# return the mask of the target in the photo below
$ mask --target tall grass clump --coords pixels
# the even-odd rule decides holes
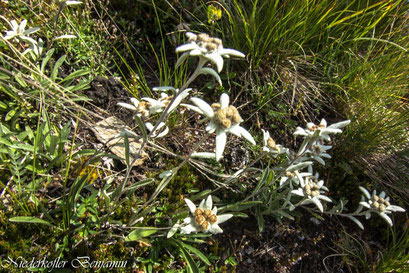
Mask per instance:
[[[345,116],[356,121],[349,129],[344,143],[348,152],[345,160],[362,158],[369,159],[371,155],[401,150],[407,141],[408,120],[407,91],[408,74],[406,67],[408,57],[407,24],[408,1],[256,1],[236,0],[224,5],[224,23],[217,26],[233,41],[236,48],[248,52],[249,69],[256,73],[249,73],[250,82],[256,82],[251,91],[261,98],[278,96],[264,106],[279,113],[282,108],[288,111],[288,119],[315,119],[325,113],[331,113],[334,117]],[[273,87],[259,89],[260,83],[269,84]],[[276,116],[266,114],[267,119]],[[263,94],[264,90],[269,90],[268,94]]]

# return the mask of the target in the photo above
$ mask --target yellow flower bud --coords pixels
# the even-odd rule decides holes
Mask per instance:
[[[214,214],[213,214],[209,216],[208,221],[212,224],[216,223],[217,221],[217,216]]]
[[[198,225],[202,225],[206,220],[204,216],[203,215],[199,215],[195,217],[195,221]]]

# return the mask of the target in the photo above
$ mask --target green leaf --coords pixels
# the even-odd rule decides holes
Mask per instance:
[[[200,272],[196,264],[188,252],[185,247],[187,245],[173,239],[170,239],[168,242],[173,245],[177,247],[181,253],[182,256],[187,263],[188,268],[188,272],[198,273]]]
[[[66,77],[61,81],[60,80],[59,84],[66,83],[66,85],[70,85],[75,78],[80,77],[86,75],[90,73],[90,71],[86,69],[81,69],[72,73]]]
[[[137,229],[133,231],[125,238],[125,242],[128,242],[137,241],[145,237],[147,237],[151,235],[156,233],[158,230],[154,227],[146,227],[142,229]]]
[[[283,211],[280,210],[276,212],[281,215],[282,216],[283,216],[292,220],[294,220],[294,217],[287,213]]]
[[[239,211],[246,210],[252,207],[263,203],[262,201],[250,201],[246,202],[240,202],[235,204],[229,205],[223,208],[223,210],[227,210]],[[222,209],[220,209],[221,210],[222,212]]]
[[[46,55],[43,60],[41,64],[41,73],[44,73],[45,67],[52,56],[55,50],[54,48],[50,49],[46,54]]]
[[[206,265],[210,266],[210,262],[206,256],[199,250],[187,244],[183,243],[180,243],[191,252],[194,254],[203,261]]]
[[[259,230],[261,233],[264,229],[265,223],[263,215],[261,214],[259,210],[258,209],[255,215],[257,220]]]
[[[56,62],[53,68],[53,70],[50,77],[52,81],[55,81],[57,77],[58,73],[58,70],[59,68],[65,60],[66,59],[66,55],[64,55],[60,57]]]
[[[11,222],[25,223],[38,224],[43,224],[48,226],[55,227],[55,226],[50,223],[49,222],[39,218],[28,216],[21,216],[17,217],[13,217],[8,220]]]
[[[135,115],[135,120],[137,121],[139,129],[141,130],[142,136],[144,141],[148,140],[147,139],[147,134],[144,122],[143,122],[139,116]]]

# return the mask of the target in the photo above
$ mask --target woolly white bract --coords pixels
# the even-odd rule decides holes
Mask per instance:
[[[203,60],[210,61],[215,64],[217,68],[217,72],[220,72],[222,70],[224,62],[223,57],[228,58],[231,56],[243,58],[246,56],[242,53],[233,49],[227,49],[223,48],[222,41],[217,38],[211,37],[207,34],[204,33],[197,35],[187,31],[186,35],[188,38],[188,43],[187,43],[176,48],[176,53],[184,52],[178,60],[176,66],[177,67],[185,60],[190,56],[199,56]]]
[[[254,145],[256,145],[254,139],[248,131],[239,125],[243,121],[237,109],[233,106],[229,105],[229,96],[224,92],[220,97],[220,102],[210,105],[201,99],[199,98],[191,98],[191,101],[197,106],[185,105],[188,109],[195,111],[209,119],[210,121],[205,130],[211,133],[216,132],[216,140],[215,157],[218,162],[221,159],[226,145],[227,137],[227,132],[244,138]]]
[[[359,188],[363,193],[362,199],[360,203],[361,206],[369,209],[363,213],[368,220],[371,216],[371,212],[375,212],[380,216],[391,226],[394,224],[388,215],[394,212],[405,212],[405,209],[399,206],[389,204],[390,198],[386,196],[385,192],[382,191],[378,196],[375,189],[371,195],[368,190],[360,186]]]
[[[186,225],[180,228],[182,234],[189,234],[193,232],[209,232],[215,234],[221,233],[224,231],[218,225],[228,220],[234,216],[231,214],[227,214],[217,215],[217,207],[215,206],[213,207],[212,197],[209,195],[206,200],[204,198],[201,202],[197,208],[192,201],[186,198],[184,199],[186,203],[189,208],[191,215],[184,219],[184,222]]]

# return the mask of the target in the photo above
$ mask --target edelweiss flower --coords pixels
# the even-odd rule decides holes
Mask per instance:
[[[263,142],[264,144],[263,151],[267,152],[274,155],[285,154],[289,155],[289,149],[282,146],[283,145],[277,144],[275,142],[270,136],[269,132],[262,129],[263,135]]]
[[[369,213],[374,212],[380,216],[391,226],[394,224],[387,214],[390,214],[397,211],[402,212],[406,210],[399,206],[389,204],[389,197],[385,197],[385,192],[382,191],[379,195],[376,195],[376,190],[373,191],[372,195],[364,188],[360,186],[359,189],[363,192],[364,196],[362,196],[362,200],[360,203],[360,205],[369,209],[369,210],[365,212],[366,219],[370,219],[371,214]],[[368,200],[367,202],[365,196]]]
[[[300,127],[297,127],[295,132],[294,133],[295,136],[299,135],[304,136],[308,138],[315,138],[322,139],[327,141],[331,141],[329,134],[334,134],[343,132],[341,131],[343,130],[339,129],[344,127],[350,123],[350,120],[348,120],[336,123],[331,125],[327,127],[327,123],[325,119],[322,119],[319,125],[315,125],[314,123],[307,123],[307,127],[308,128],[304,129]]]
[[[222,233],[224,231],[218,225],[222,223],[234,216],[231,214],[217,215],[217,208],[216,206],[212,208],[213,205],[211,196],[209,195],[207,199],[203,199],[197,209],[193,202],[186,198],[184,199],[192,215],[184,219],[184,223],[188,225],[181,227],[181,234],[189,234],[192,232],[210,232],[214,234]]]
[[[223,152],[225,148],[227,137],[227,133],[233,134],[239,137],[243,137],[254,145],[257,145],[250,133],[245,129],[239,125],[243,121],[237,109],[231,105],[229,107],[229,96],[224,92],[220,97],[220,103],[215,103],[210,106],[206,102],[199,98],[191,98],[191,101],[197,106],[187,105],[183,105],[207,117],[205,118],[210,120],[210,122],[205,129],[210,133],[216,132],[216,140],[215,157],[218,162],[222,157]]]
[[[323,212],[323,207],[320,200],[324,200],[328,202],[332,202],[331,199],[324,195],[321,194],[328,190],[328,187],[323,186],[324,182],[323,180],[318,181],[318,174],[312,176],[308,176],[304,179],[300,181],[301,187],[296,190],[291,190],[292,193],[306,198],[300,204],[307,204],[311,203],[315,204],[320,211]],[[311,171],[312,174],[312,168]]]
[[[215,64],[219,73],[222,70],[224,61],[223,62],[223,57],[229,58],[231,56],[239,57],[244,58],[245,56],[244,54],[236,50],[232,49],[227,49],[223,48],[221,39],[211,37],[207,34],[203,33],[197,35],[187,31],[186,35],[188,38],[188,43],[180,46],[176,48],[176,53],[184,52],[178,60],[176,66],[177,67],[185,60],[190,56],[198,56],[203,59],[208,60]]]
[[[300,158],[297,162],[301,162],[305,160],[312,159],[323,165],[325,165],[325,162],[323,158],[331,158],[331,156],[325,152],[333,147],[331,146],[323,145],[316,142],[314,142],[311,146],[306,152],[307,156],[304,156]]]
[[[161,93],[161,98],[157,100],[147,97],[142,98],[140,102],[137,98],[130,98],[133,105],[126,103],[119,102],[118,105],[131,110],[136,111],[138,116],[148,117],[153,114],[161,112],[167,107],[173,98],[173,96],[169,96],[165,93]],[[189,88],[181,92],[172,104],[169,109],[168,113],[171,113],[180,103],[183,99],[187,97],[191,89]],[[162,86],[164,87],[159,87],[153,88],[153,91],[161,91],[172,90],[176,95],[179,90],[172,87]]]
[[[164,102],[163,104],[160,100],[156,100],[149,98],[145,97],[140,100],[133,98],[130,99],[133,105],[126,103],[119,102],[117,104],[123,107],[131,110],[136,111],[138,116],[148,117],[152,114],[159,113],[157,112],[162,112],[165,107]]]
[[[169,131],[169,129],[164,122],[161,122],[156,129],[155,132],[153,132],[151,137],[154,138],[160,138],[166,136]],[[152,123],[148,122],[146,123],[145,124],[146,128],[151,132],[154,128],[154,126]],[[162,129],[163,128],[165,129]]]
[[[283,175],[280,180],[280,187],[282,187],[289,182],[291,190],[293,187],[293,182],[298,185],[303,183],[303,177],[312,175],[312,173],[308,172],[304,172],[300,173],[299,170],[303,169],[308,166],[308,167],[313,163],[310,161],[306,161],[301,163],[295,164],[293,164],[286,168]]]
[[[19,25],[15,20],[13,20],[9,21],[8,19],[3,16],[0,15],[0,19],[1,18],[7,22],[11,28],[11,30],[7,31],[5,36],[3,37],[6,41],[7,40],[14,38],[20,38],[23,40],[25,40],[30,43],[36,44],[36,41],[29,37],[27,36],[33,33],[38,31],[41,28],[37,27],[31,28],[25,30],[27,24],[27,20],[26,19],[22,20]]]

